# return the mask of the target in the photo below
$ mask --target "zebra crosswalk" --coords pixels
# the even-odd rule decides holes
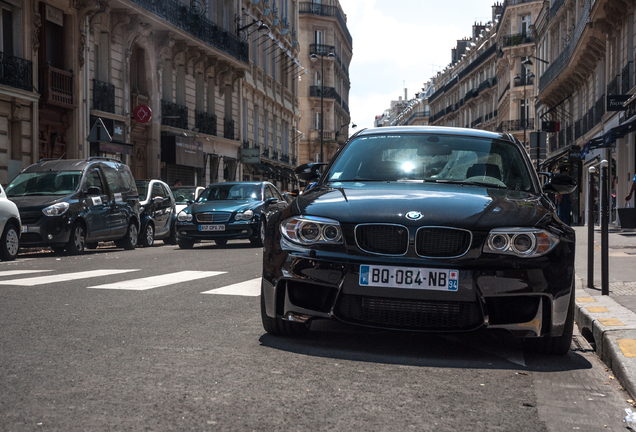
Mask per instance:
[[[130,278],[141,269],[100,269],[95,270],[59,273],[54,273],[54,270],[10,270],[0,271],[0,286],[23,287],[52,286],[64,282],[87,280],[86,289],[114,290],[145,291],[157,288],[186,283],[191,281],[210,278],[228,273],[223,271],[200,271],[188,270],[137,278]],[[256,296],[260,295],[261,278],[254,279],[202,292],[202,294],[214,294],[244,296]],[[117,280],[117,275],[125,275],[125,280]],[[110,283],[108,279],[116,281]]]

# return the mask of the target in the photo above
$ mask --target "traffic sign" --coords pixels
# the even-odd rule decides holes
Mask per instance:
[[[87,138],[87,142],[108,142],[108,143],[112,142],[112,138],[101,118],[98,118],[95,122]]]

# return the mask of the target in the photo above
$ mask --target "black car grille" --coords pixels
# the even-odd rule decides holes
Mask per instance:
[[[460,256],[466,253],[470,247],[471,241],[471,234],[469,231],[451,228],[431,227],[423,227],[417,230],[416,241],[416,251],[418,255],[426,257],[440,258],[455,257]]]
[[[342,295],[336,306],[336,316],[344,321],[364,325],[398,329],[425,330],[466,330],[476,328],[484,322],[478,303],[431,301],[396,299],[351,295]]]
[[[197,222],[209,223],[210,222],[228,222],[232,214],[231,212],[215,212],[213,213],[200,213],[196,214]]]
[[[22,233],[20,237],[20,242],[24,244],[31,243],[38,243],[42,241],[42,238],[39,233]]]
[[[366,224],[356,226],[355,233],[355,237],[359,248],[364,251],[376,254],[391,255],[403,255],[407,252],[409,240],[409,233],[407,228],[401,225],[379,224]]]
[[[20,217],[22,225],[29,225],[36,224],[38,221],[43,215],[44,214],[40,211],[33,211],[29,212],[22,212],[20,213]]]

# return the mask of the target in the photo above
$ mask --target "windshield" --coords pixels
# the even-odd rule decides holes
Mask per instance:
[[[6,189],[7,197],[13,197],[35,195],[67,195],[73,193],[78,189],[82,173],[81,171],[65,171],[53,172],[49,171],[47,172],[39,172],[21,173],[12,181]]]
[[[188,201],[195,201],[195,194],[196,188],[185,188],[173,187],[171,189],[173,194],[175,198],[175,204],[187,204]]]
[[[510,143],[486,138],[429,134],[391,134],[361,137],[351,142],[343,151],[327,174],[328,181],[333,182],[362,181],[420,181],[460,183],[527,191],[532,188],[531,178],[522,155],[517,147]]]
[[[222,200],[241,200],[262,201],[261,192],[261,188],[259,185],[247,184],[218,184],[216,185],[211,185],[204,191],[202,193],[198,201],[200,202]]]
[[[145,181],[136,181],[135,183],[137,188],[139,197],[142,201],[146,199],[149,182]]]

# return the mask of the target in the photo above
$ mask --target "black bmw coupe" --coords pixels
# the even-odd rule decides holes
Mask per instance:
[[[403,127],[369,129],[357,133],[343,146],[328,165],[308,164],[297,168],[297,177],[314,182],[289,206],[268,216],[264,245],[261,308],[263,327],[270,334],[297,335],[307,332],[313,319],[334,319],[361,326],[412,331],[467,331],[485,327],[508,330],[539,352],[564,355],[569,349],[573,331],[574,311],[573,281],[575,242],[574,230],[559,220],[548,193],[572,193],[577,185],[570,177],[553,173],[538,176],[522,144],[510,135],[461,128]]]
[[[267,213],[282,209],[288,204],[276,187],[268,182],[229,182],[211,184],[200,194],[198,198],[184,209],[178,213],[176,222],[177,242],[180,248],[189,249],[195,244],[203,240],[214,240],[217,245],[222,246],[226,244],[228,240],[241,239],[248,239],[254,246],[261,246],[264,232],[263,225]]]

